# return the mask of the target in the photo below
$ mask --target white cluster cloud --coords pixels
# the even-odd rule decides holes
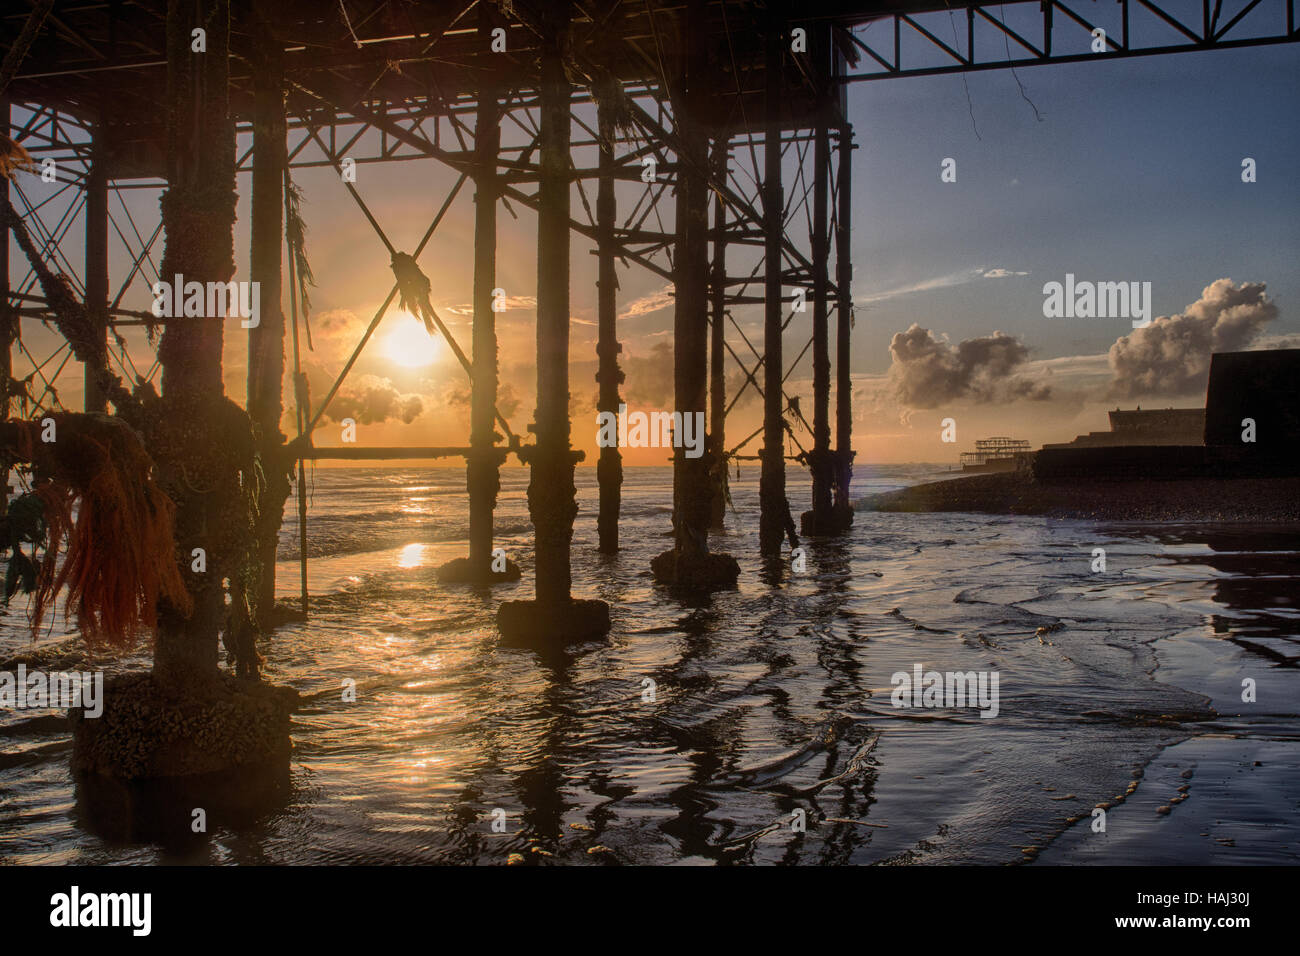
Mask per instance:
[[[1019,399],[1044,400],[1051,397],[1051,388],[1045,382],[1017,374],[1029,359],[1029,349],[1015,337],[998,331],[991,335],[968,339],[955,345],[914,323],[908,330],[894,335],[890,345],[892,363],[889,374],[899,405],[915,409],[934,408],[960,399],[980,403],[1012,401]]]
[[[1238,286],[1230,278],[1221,278],[1207,286],[1199,299],[1179,314],[1156,317],[1150,325],[1119,338],[1109,350],[1109,362],[1112,372],[1111,397],[1132,398],[1144,396],[1182,396],[1203,392],[1206,386],[1211,355],[1215,352],[1241,350],[1256,341],[1266,326],[1278,316],[1278,308],[1265,296],[1265,283],[1244,283]]]

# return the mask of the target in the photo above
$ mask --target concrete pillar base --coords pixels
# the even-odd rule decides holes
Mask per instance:
[[[806,511],[801,514],[800,533],[806,536],[830,536],[845,533],[853,524],[853,508],[843,505],[832,506],[829,512],[819,515],[813,511]]]
[[[651,561],[651,568],[657,583],[699,590],[722,590],[734,588],[740,571],[737,561],[729,554],[709,553],[701,555],[682,555],[673,549],[659,555]]]
[[[438,581],[445,584],[467,583],[472,584],[488,584],[513,582],[521,579],[521,570],[515,563],[507,559],[503,571],[492,571],[490,563],[486,565],[474,565],[468,557],[454,559],[440,566],[436,572]]]
[[[509,645],[551,649],[561,645],[603,639],[610,629],[609,607],[606,601],[571,599],[558,605],[534,600],[506,601],[498,608],[497,623],[503,639]]]
[[[151,674],[130,674],[105,681],[103,713],[91,719],[79,708],[70,712],[74,741],[72,768],[77,772],[123,781],[184,777],[225,772],[287,760],[292,748],[289,731],[290,714],[297,706],[296,690],[222,675],[214,683],[173,689],[156,681]]]

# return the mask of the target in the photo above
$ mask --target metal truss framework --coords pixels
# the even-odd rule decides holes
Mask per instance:
[[[359,166],[433,158],[465,177],[477,167],[471,111],[447,112],[436,103],[364,106],[346,114],[325,108],[289,118],[288,158],[290,169],[341,168],[344,158]],[[634,134],[618,140],[614,178],[618,181],[621,219],[613,232],[618,257],[671,283],[676,232],[671,198],[677,188],[678,168],[670,104],[647,88]],[[728,397],[728,412],[751,386],[763,394],[758,378],[764,356],[738,322],[733,307],[762,305],[764,222],[762,212],[762,138],[750,132],[726,136],[730,161],[725,179],[714,183],[723,202],[725,226],[710,233],[728,249],[757,249],[746,269],[722,276],[726,323],[738,343],[724,336],[722,343],[740,375],[741,392]],[[84,227],[87,185],[92,164],[93,128],[52,108],[21,104],[26,120],[9,128],[14,139],[37,141],[29,149],[38,163],[53,159],[60,188],[38,203],[28,202],[20,179],[13,185],[20,209],[56,271],[67,276],[80,296],[85,292],[84,263],[69,261],[58,244]],[[783,163],[794,184],[783,210],[782,274],[788,306],[784,328],[811,309],[813,220],[813,134],[790,130],[780,138]],[[110,327],[139,326],[151,317],[120,304],[134,282],[147,288],[160,278],[155,252],[162,226],[160,217],[142,225],[122,200],[119,190],[165,190],[163,180],[109,180],[109,189],[119,200],[109,211],[109,222],[133,263],[109,301]],[[536,211],[538,124],[536,97],[515,90],[502,99],[502,118],[513,127],[519,142],[501,147],[498,169],[504,200]],[[570,223],[575,233],[596,242],[598,230],[590,187],[601,175],[595,164],[579,164],[585,154],[594,155],[602,143],[592,121],[574,111],[571,175],[583,215]],[[19,281],[10,285],[11,306],[19,316],[46,321],[50,316],[30,265]],[[158,369],[154,355],[142,375],[124,338],[110,355],[128,381],[152,380]],[[241,174],[252,172],[251,122],[236,127],[243,143],[236,170]],[[71,355],[64,343],[49,357],[28,356],[37,377],[62,353],[67,353],[58,369],[62,373]],[[837,174],[833,164],[827,164],[832,193],[829,241],[838,221]],[[787,381],[813,347],[810,337],[783,373]],[[75,197],[52,223],[45,216],[65,194]],[[810,428],[799,412],[799,401],[786,394],[795,424]],[[833,307],[839,300],[838,285],[830,285],[827,301]],[[654,159],[654,180],[646,182],[646,158]],[[318,425],[326,409],[320,406],[309,418]],[[734,457],[757,432],[728,452]],[[54,375],[42,384],[55,396]],[[791,439],[801,452],[806,451],[791,430]]]
[[[944,11],[896,12],[873,18],[867,24],[837,30],[859,52],[861,69],[848,72],[841,81],[848,83],[891,78],[1015,68],[1043,64],[1108,60],[1201,50],[1238,48],[1300,41],[1294,0],[1200,0],[1199,23],[1188,23],[1176,5],[1145,0],[1110,0],[1111,16],[1097,3],[1085,6],[1081,0],[1044,0],[1038,3],[954,3]],[[1011,6],[1021,24],[1036,19],[1034,32],[1009,26],[1006,8]],[[965,26],[956,25],[964,11]]]
[[[852,82],[1300,41],[1292,0],[1201,0],[1201,24],[1190,26],[1167,6],[1145,0],[1117,0],[1112,18],[1078,10],[1080,0],[1006,4],[1016,15],[1013,28],[1002,4],[916,2],[879,12],[870,4],[810,4],[824,19],[808,20],[810,32],[827,31],[814,56],[772,50],[771,34],[786,38],[799,18],[768,20],[773,10],[742,3],[736,23],[728,21],[728,4],[701,4],[720,16],[731,57],[730,88],[714,92],[729,108],[711,113],[707,129],[715,160],[702,167],[675,86],[679,79],[665,72],[659,26],[649,3],[638,34],[622,38],[634,73],[616,78],[624,116],[614,135],[600,127],[595,84],[579,84],[569,92],[568,183],[581,212],[568,217],[569,230],[595,243],[598,249],[673,284],[680,281],[678,203],[667,202],[693,176],[702,178],[714,203],[709,291],[712,361],[711,392],[719,393],[726,356],[740,373],[741,390],[711,404],[710,432],[720,440],[726,415],[751,386],[765,399],[766,425],[741,441],[714,449],[721,459],[750,457],[742,449],[761,433],[772,448],[772,403],[777,401],[793,457],[813,467],[825,467],[828,382],[814,398],[821,420],[810,424],[785,386],[811,350],[815,372],[828,363],[827,316],[838,314],[837,454],[849,455],[848,330],[853,321],[847,246],[851,139],[843,91]],[[474,92],[441,90],[433,70],[441,58],[432,47],[474,37],[467,13],[483,4],[470,1],[431,34],[377,40],[316,73],[286,70],[288,169],[332,168],[435,159],[461,177],[425,236],[425,243],[464,181],[488,175],[508,213],[516,205],[541,213],[545,180],[544,95],[533,79],[496,97],[505,135],[489,171],[477,149],[478,100]],[[9,130],[41,162],[54,159],[59,190],[35,204],[15,182],[14,197],[52,268],[66,275],[80,296],[92,282],[85,265],[68,261],[58,248],[85,212],[96,183],[97,123],[21,96],[19,119]],[[154,376],[156,358],[142,376],[118,328],[143,324],[147,316],[120,305],[134,283],[159,279],[154,253],[162,222],[138,223],[123,198],[123,190],[166,188],[162,178],[108,178],[105,221],[126,249],[132,267],[103,303],[109,355],[130,382]],[[43,360],[28,353],[18,337],[20,352],[44,387],[34,403],[58,402],[57,382],[70,357],[65,345]],[[22,318],[48,318],[31,271],[9,287],[9,315]],[[805,106],[778,119],[780,97],[773,99],[773,63],[790,72]],[[782,353],[780,340],[805,312],[822,324],[790,362]],[[734,30],[767,32],[767,55],[736,59]],[[237,126],[239,173],[253,169],[252,122],[244,111]],[[320,457],[309,436],[326,411],[332,393],[305,417],[306,432],[296,449],[300,459]],[[621,5],[593,1],[574,3],[594,33]],[[510,23],[511,49],[533,55],[536,23]],[[767,312],[763,339],[757,345],[742,323],[742,309],[763,305]],[[80,66],[71,73],[159,67],[146,51],[124,63]],[[335,384],[336,391],[397,293],[395,285]],[[390,253],[394,250],[355,187],[347,186]],[[617,220],[602,220],[600,193],[614,196]],[[350,27],[360,31],[385,5],[378,1]],[[259,83],[253,70],[236,81],[245,95]],[[74,45],[95,54],[95,42],[69,35]],[[796,435],[796,425],[814,437],[812,452]],[[360,80],[335,82],[346,67]],[[423,93],[410,89],[427,69]],[[964,31],[956,27],[958,9],[967,13]],[[134,155],[134,175],[150,163]],[[601,152],[614,139],[611,163]],[[855,9],[837,20],[839,6]]]
[[[38,200],[30,196],[30,181],[19,175],[9,185],[10,199],[52,271],[65,277],[78,297],[86,297],[87,263],[68,258],[61,245],[80,232],[84,237],[88,216],[93,160],[93,130],[89,125],[57,109],[24,103],[11,110],[8,120],[8,135],[24,144],[36,163],[34,175],[57,185],[51,194]],[[123,197],[131,190],[164,188],[166,184],[143,181],[110,180],[105,185],[105,203],[103,219],[125,251],[131,266],[106,298],[108,362],[128,381],[153,381],[160,369],[155,355],[148,355],[148,364],[136,365],[128,342],[118,329],[144,325],[151,315],[123,307],[121,302],[138,282],[147,288],[159,278],[155,250],[162,232],[161,221],[143,222],[138,211],[133,213]],[[10,262],[7,292],[8,314],[13,317],[12,336],[17,355],[10,355],[10,372],[27,387],[25,394],[16,395],[21,412],[35,413],[66,408],[60,395],[60,378],[69,368],[73,353],[65,340],[44,356],[34,353],[22,333],[23,318],[49,324],[51,315],[31,264],[24,263],[24,271],[16,274]]]

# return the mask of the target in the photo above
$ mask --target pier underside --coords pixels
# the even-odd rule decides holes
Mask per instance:
[[[622,407],[619,268],[645,270],[671,286],[674,414],[708,422],[703,456],[674,448],[673,542],[650,569],[661,583],[704,591],[733,586],[740,570],[733,557],[710,550],[728,510],[728,470],[742,459],[760,461],[760,552],[776,568],[804,536],[842,534],[852,523],[851,239],[853,134],[846,105],[852,84],[889,78],[1300,40],[1291,0],[1275,2],[1265,24],[1252,10],[1207,3],[1199,23],[1140,0],[1119,0],[1121,25],[1097,43],[1091,5],[1062,3],[989,5],[922,0],[807,0],[801,3],[694,0],[467,0],[455,3],[142,0],[110,4],[38,3],[0,15],[9,134],[73,201],[59,219],[12,179],[9,202],[50,274],[6,257],[6,373],[31,360],[33,395],[4,398],[10,415],[61,407],[56,380],[70,358],[83,366],[86,411],[121,410],[114,383],[210,411],[225,400],[220,364],[221,320],[163,319],[122,303],[172,272],[228,283],[234,271],[230,242],[184,232],[228,225],[235,192],[251,194],[251,280],[260,284],[260,325],[248,330],[247,453],[266,477],[251,504],[256,557],[225,555],[229,567],[254,568],[239,587],[258,626],[273,622],[275,542],[295,485],[299,538],[308,536],[305,461],[463,457],[470,513],[468,554],[444,567],[443,581],[489,584],[519,576],[494,548],[493,521],[502,465],[513,455],[532,470],[528,497],[536,544],[536,603],[502,609],[500,627],[549,643],[584,638],[608,627],[608,609],[585,601],[581,628],[549,623],[576,606],[569,566],[576,506],[570,394],[587,385],[570,381],[571,247],[586,247],[597,257],[597,411],[616,416]],[[316,447],[312,439],[384,316],[400,302],[452,347],[471,392],[470,427],[464,443],[438,447]],[[302,369],[309,275],[295,172],[332,167],[394,273],[392,288],[326,394],[312,396]],[[514,227],[521,207],[537,217],[536,392],[532,422],[516,423],[501,414],[496,317],[498,212]],[[420,255],[464,187],[474,193],[473,333],[461,343],[434,309]],[[372,167],[433,160],[456,178],[416,248],[398,248],[371,207],[384,182]],[[52,319],[59,308],[46,286],[61,272],[94,332],[56,368],[23,350],[22,321]],[[619,447],[599,448],[599,550],[617,552],[624,461]],[[727,417],[751,389],[762,401],[762,425],[747,435],[728,434]],[[138,222],[120,196],[138,188],[162,195],[158,221]],[[809,506],[795,522],[786,462],[801,463],[810,475]],[[144,326],[157,356],[133,357],[122,333]],[[131,251],[129,275],[109,275],[109,239]],[[811,365],[811,395],[799,396],[790,378],[802,362]],[[85,254],[71,262],[58,244],[79,234]],[[308,611],[306,547],[302,546],[301,611]],[[1154,18],[1167,34],[1145,33],[1138,17]],[[182,501],[179,521],[197,520]]]

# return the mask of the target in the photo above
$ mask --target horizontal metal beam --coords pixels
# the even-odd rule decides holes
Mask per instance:
[[[928,14],[891,13],[872,19],[866,28],[875,31],[871,40],[862,35],[864,28],[842,29],[858,52],[867,56],[873,69],[845,73],[832,80],[844,84],[894,78],[974,72],[1051,64],[1109,60],[1216,49],[1231,49],[1300,42],[1300,33],[1295,20],[1295,0],[1249,0],[1222,26],[1206,12],[1201,24],[1190,26],[1152,0],[1118,0],[1121,18],[1118,30],[1107,30],[1101,52],[1092,52],[1093,30],[1100,27],[1064,0],[1050,0],[1034,5],[1040,25],[1041,46],[1036,46],[1006,23],[1003,4],[961,4],[967,13],[965,30],[955,30],[952,40],[941,40],[934,28],[940,21],[923,21],[923,16],[943,16],[939,11]],[[1087,52],[1056,53],[1053,42],[1065,38],[1087,41],[1091,46]],[[984,45],[993,52],[980,57],[975,26],[978,22],[1003,41]],[[1163,24],[1161,32],[1175,31],[1183,38],[1174,42],[1150,42],[1148,27]],[[1141,11],[1145,18],[1139,31],[1135,30],[1130,16]],[[930,57],[924,65],[908,65],[923,56]],[[1259,13],[1243,26],[1246,15],[1258,9]],[[936,52],[949,62],[932,63]],[[1015,4],[1013,8],[1024,10],[1029,4]]]

